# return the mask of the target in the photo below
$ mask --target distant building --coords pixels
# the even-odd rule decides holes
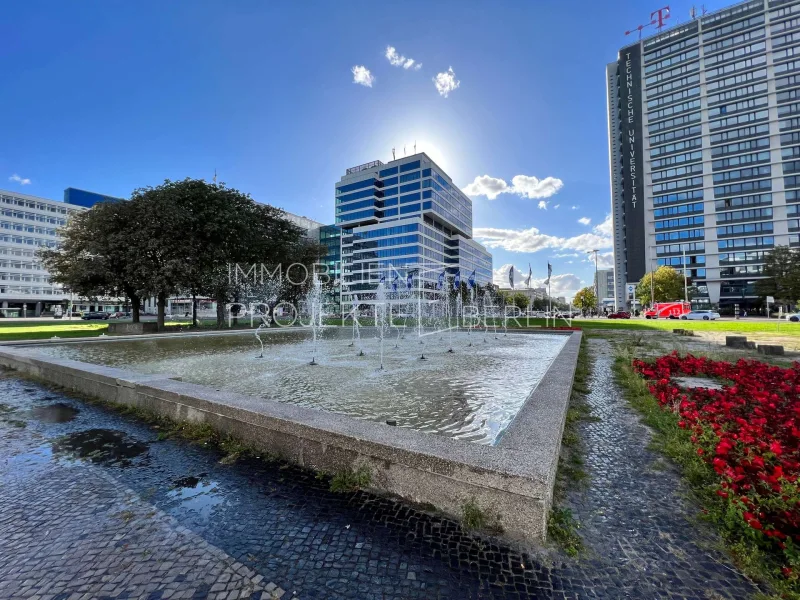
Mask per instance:
[[[5,317],[18,316],[37,316],[50,311],[58,304],[66,309],[72,296],[59,285],[51,282],[49,273],[45,270],[35,254],[39,248],[57,248],[61,239],[58,229],[64,226],[72,215],[85,211],[87,207],[0,189],[0,314]],[[102,310],[117,311],[123,308],[119,300],[93,301],[77,298],[73,298],[77,310]]]
[[[64,203],[85,208],[90,208],[96,204],[104,202],[118,202],[123,200],[123,199],[70,187],[64,189]]]
[[[426,297],[434,294],[438,278],[444,269],[452,277],[459,269],[463,282],[474,272],[476,284],[485,285],[492,282],[492,256],[484,247],[472,239],[472,201],[452,181],[447,174],[423,152],[387,163],[376,161],[348,169],[335,186],[336,222],[342,229],[341,257],[343,281],[342,302],[347,305],[355,294],[367,302],[375,291],[381,275],[391,278],[395,272],[404,279],[410,272]]]
[[[601,269],[596,272],[595,282],[598,298],[601,304],[605,306],[615,306],[614,269]]]
[[[295,215],[295,214],[280,210],[284,218],[305,231],[305,235],[309,239],[318,241],[320,237],[320,229],[324,227],[323,223],[314,220],[304,216]]]
[[[499,292],[514,294],[519,293],[524,295],[528,298],[529,304],[536,299],[547,299],[547,296],[545,288],[531,288],[522,287],[514,289],[506,288],[500,288]]]

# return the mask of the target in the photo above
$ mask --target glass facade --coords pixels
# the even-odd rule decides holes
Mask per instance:
[[[621,153],[622,143],[612,144],[611,167],[617,297],[625,298],[625,285],[639,278],[628,273],[633,256],[643,254],[647,272],[660,264],[683,269],[683,252],[687,270],[705,302],[750,305],[755,301],[754,282],[762,273],[763,254],[777,245],[794,245],[800,225],[797,212],[791,207],[800,186],[800,0],[757,0],[739,3],[645,39],[620,51],[620,60],[607,66],[609,102],[609,134],[612,140],[633,137],[647,140],[636,168],[644,175],[640,206],[646,232],[644,244],[633,249],[628,241],[634,212],[626,200],[626,157]],[[624,57],[641,56],[639,68],[630,68]],[[641,91],[641,105],[631,101],[630,87]]]
[[[492,257],[483,246],[472,240],[472,202],[427,155],[421,153],[387,164],[375,164],[373,173],[362,172],[355,174],[346,174],[335,187],[336,209],[336,224],[342,228],[341,244],[342,278],[343,282],[342,301],[347,304],[355,293],[366,300],[374,292],[381,274],[392,279],[395,271],[403,279],[412,270],[417,281],[414,285],[432,293],[442,269],[454,274],[459,268],[465,280],[474,270],[476,282],[482,286],[492,281]],[[349,197],[357,189],[367,195],[357,198]]]
[[[102,202],[117,202],[122,201],[122,199],[91,192],[70,187],[64,190],[64,203],[86,208],[90,208],[96,204]]]

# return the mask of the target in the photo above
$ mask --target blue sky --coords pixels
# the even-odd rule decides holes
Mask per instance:
[[[190,176],[211,179],[216,168],[219,179],[263,201],[324,222],[333,222],[334,185],[346,168],[376,159],[391,160],[391,148],[427,151],[461,188],[473,194],[475,235],[490,245],[501,278],[511,263],[526,271],[530,262],[536,279],[544,279],[548,260],[554,265],[554,291],[568,295],[592,281],[594,267],[585,250],[599,247],[604,262],[610,262],[609,191],[604,64],[615,59],[619,47],[631,41],[623,32],[645,22],[660,3],[520,1],[491,3],[466,1],[406,2],[120,2],[32,2],[8,3],[0,29],[4,41],[0,64],[4,93],[0,95],[0,187],[59,200],[68,186],[124,197],[137,187]],[[692,2],[672,2],[672,24],[687,20]],[[712,11],[725,4],[710,2],[705,6]]]

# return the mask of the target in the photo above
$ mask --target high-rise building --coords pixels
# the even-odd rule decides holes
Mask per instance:
[[[349,304],[354,294],[367,301],[376,288],[381,274],[391,280],[396,274],[404,278],[410,271],[417,282],[413,286],[433,295],[440,274],[444,271],[454,275],[459,269],[464,282],[474,271],[476,283],[483,285],[492,282],[492,256],[484,247],[472,239],[472,201],[452,181],[449,176],[423,152],[387,163],[376,161],[350,168],[335,186],[336,224],[342,228],[341,251],[343,281],[342,304]]]
[[[615,260],[615,292],[620,308],[630,304],[626,284],[635,283],[647,272],[665,264],[686,271],[699,293],[694,303],[750,306],[756,299],[754,282],[763,276],[764,255],[777,245],[800,247],[800,0],[756,0],[740,3],[686,22],[621,49],[617,61],[607,65],[610,169]]]

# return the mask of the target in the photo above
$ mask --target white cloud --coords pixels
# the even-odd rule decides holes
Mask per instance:
[[[560,204],[555,204],[553,207],[554,210],[557,210],[560,206]]]
[[[475,177],[474,181],[466,186],[462,191],[466,194],[472,196],[485,196],[490,200],[494,200],[501,193],[509,192],[509,185],[503,180],[485,175]]]
[[[547,210],[547,202],[543,200],[540,200],[538,204],[538,208],[542,210]]]
[[[578,219],[578,221],[580,224],[587,225],[588,227],[589,223],[590,225],[591,219],[586,217],[581,217],[583,218]]]
[[[18,175],[16,173],[9,177],[9,181],[18,183],[21,185],[27,185],[32,183],[30,178],[23,178]]]
[[[493,201],[500,193],[512,193],[522,197],[531,199],[548,198],[558,192],[563,186],[563,181],[553,177],[546,177],[542,179],[533,176],[517,175],[513,177],[510,186],[505,180],[487,175],[475,177],[473,182],[461,190],[468,195],[473,196],[483,195]],[[539,201],[539,208],[546,209],[548,203]]]
[[[597,263],[599,269],[607,269],[614,268],[614,256],[613,251],[609,251],[611,252],[598,253],[598,259]]]
[[[385,56],[393,66],[400,66],[406,69],[411,69],[413,66],[413,70],[417,71],[421,69],[422,65],[421,63],[417,63],[414,59],[405,57],[397,52],[395,48],[391,46],[387,46]]]
[[[456,76],[451,66],[448,71],[439,73],[433,78],[434,83],[437,90],[440,95],[447,98],[449,94],[460,86],[460,81],[456,80]]]
[[[375,81],[375,77],[371,73],[365,66],[355,65],[357,66],[353,66],[351,70],[353,74],[353,83],[359,84],[368,87],[372,87],[373,82]]]
[[[550,283],[551,293],[554,297],[563,296],[570,298],[585,285],[577,275],[570,273],[564,274],[553,274]],[[493,283],[504,288],[508,288],[509,284],[508,273],[512,265],[510,264],[505,264],[493,271]],[[525,288],[524,281],[527,276],[528,268],[522,269],[514,265],[515,273],[515,288]],[[545,277],[539,278],[533,277],[530,284],[530,288],[545,287]],[[546,265],[541,270],[545,271]]]
[[[577,257],[580,255],[577,253],[557,253],[552,255],[555,258],[568,258],[566,257],[573,258]]]
[[[499,248],[512,252],[535,252],[546,249],[555,249],[563,251],[570,251],[585,252],[595,249],[609,249],[613,247],[612,238],[607,233],[606,221],[610,221],[610,214],[603,223],[594,227],[591,232],[569,237],[554,236],[542,233],[536,228],[522,229],[476,228],[473,236],[489,248]]]
[[[571,210],[576,210],[580,207],[577,205],[572,205],[571,208]]]
[[[596,226],[595,229],[598,233],[611,237],[613,234],[613,227],[612,218],[610,214],[608,214],[602,223]]]
[[[541,180],[533,176],[517,175],[512,178],[512,185],[516,193],[524,197],[533,198],[546,198],[551,196],[558,192],[563,186],[563,182],[559,179],[552,177],[547,177]]]

